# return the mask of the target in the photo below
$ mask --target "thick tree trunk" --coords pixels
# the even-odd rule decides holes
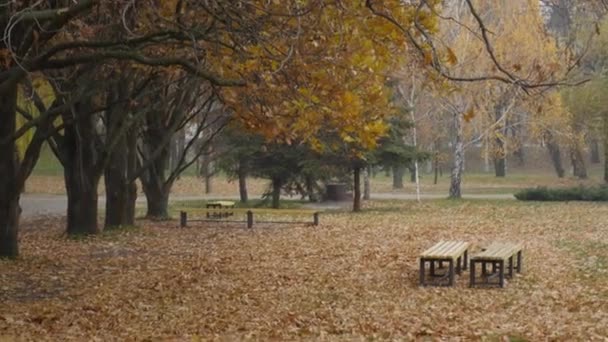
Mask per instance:
[[[354,192],[353,201],[353,212],[357,212],[361,211],[361,182],[360,178],[361,168],[355,166],[354,171],[354,187],[353,194]]]
[[[15,258],[19,255],[18,240],[18,232],[20,211],[19,202],[19,196],[9,193],[0,193],[0,258]],[[5,188],[3,183],[0,187]],[[0,170],[0,177],[2,173]]]
[[[152,219],[167,219],[169,216],[168,209],[169,195],[172,184],[167,184],[166,170],[170,160],[171,150],[173,146],[167,145],[163,145],[163,140],[167,138],[167,129],[162,121],[163,112],[151,112],[147,115],[146,122],[147,126],[143,133],[142,145],[141,149],[142,153],[142,159],[150,159],[155,151],[159,151],[150,166],[145,169],[140,178],[143,190],[146,196],[147,208],[146,217]]]
[[[392,166],[393,184],[393,189],[403,189],[404,187],[403,183],[403,179],[405,171],[405,167],[401,166],[394,166],[393,168]]]
[[[580,179],[587,179],[588,175],[587,174],[586,166],[584,160],[583,154],[579,146],[577,145],[572,147],[570,153],[573,170],[573,176],[577,177]]]
[[[594,138],[593,138],[590,143],[590,161],[592,164],[596,164],[600,163],[600,154],[599,143],[598,139]]]
[[[561,153],[559,145],[555,140],[552,133],[548,132],[544,132],[545,139],[548,152],[554,168],[559,179],[565,177],[565,170],[564,170],[561,158]]]
[[[147,210],[146,217],[152,219],[165,219],[169,218],[168,206],[169,198],[169,192],[162,185],[161,187],[149,187],[145,192],[146,199],[147,203]]]
[[[19,163],[16,154],[15,142],[10,138],[14,136],[16,121],[16,109],[17,87],[16,85],[7,91],[0,94],[0,142],[8,138],[8,142],[4,144],[0,144],[0,258],[16,258],[19,252],[18,247],[18,232],[20,211],[19,204],[21,189],[18,189],[16,180]]]
[[[245,203],[248,201],[247,180],[247,173],[244,168],[239,168],[238,175],[240,202]]]
[[[280,207],[280,198],[281,188],[283,184],[282,180],[278,178],[276,178],[272,180],[272,208],[277,209]]]
[[[133,226],[135,222],[135,203],[137,195],[137,186],[132,178],[136,167],[137,157],[136,152],[137,134],[131,129],[125,132],[129,116],[128,109],[123,106],[114,105],[113,109],[106,111],[106,139],[113,140],[105,143],[113,145],[108,165],[104,171],[104,175],[106,194],[106,207],[104,228],[127,226]],[[108,100],[110,106],[112,102],[127,101],[123,97],[129,90],[119,85],[117,89],[113,87],[108,91]]]
[[[501,158],[497,158],[494,160],[495,176],[498,177],[505,177],[506,175],[506,167],[505,158],[503,157]]]
[[[449,198],[453,199],[457,199],[461,198],[461,192],[462,174],[464,170],[464,157],[465,159],[464,151],[462,117],[461,113],[454,113],[454,127],[456,132],[454,146],[453,164],[451,173],[451,177],[449,193]]]
[[[77,120],[72,120],[71,113],[65,113],[63,117],[64,122],[71,122],[64,128],[65,134],[61,147],[64,158],[64,177],[68,198],[67,234],[93,234],[100,233],[97,222],[98,208],[98,201],[97,186],[102,173],[100,169],[96,138],[94,119],[90,103],[83,101],[76,106]]]
[[[573,176],[578,177],[580,179],[587,179],[587,173],[583,151],[583,147],[584,143],[581,139],[575,138],[574,142],[570,145],[570,157],[572,165]],[[584,128],[583,124],[575,118],[574,122],[572,124],[573,131],[576,137],[583,137]]]
[[[106,194],[105,228],[125,226],[133,226],[135,222],[135,204],[137,196],[137,187],[135,182],[129,182],[125,174],[116,169],[115,165],[110,164],[104,175]]]
[[[98,198],[97,189],[99,178],[94,169],[87,168],[83,168],[79,161],[75,161],[65,166],[64,174],[68,200],[67,219],[67,232],[72,235],[89,234],[95,234],[99,233],[97,220],[98,210]]]

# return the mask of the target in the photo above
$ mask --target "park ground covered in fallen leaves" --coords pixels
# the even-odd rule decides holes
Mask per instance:
[[[139,227],[83,239],[68,239],[63,232],[61,219],[46,218],[25,222],[21,237],[22,255],[18,261],[0,261],[0,341],[9,340],[240,340],[249,338],[261,340],[359,340],[363,339],[436,340],[603,340],[608,336],[608,205],[587,203],[525,203],[513,201],[437,201],[418,203],[411,201],[371,201],[363,213],[333,212],[322,213],[320,227],[300,225],[257,225],[249,231],[243,224],[193,224],[180,230],[177,221],[161,222],[138,221]],[[436,241],[448,239],[467,240],[477,248],[495,240],[524,242],[524,272],[508,282],[505,289],[468,289],[468,271],[457,279],[455,288],[419,288],[417,255]]]

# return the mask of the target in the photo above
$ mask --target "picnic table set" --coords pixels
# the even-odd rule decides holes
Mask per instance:
[[[440,241],[423,252],[420,256],[419,282],[421,286],[433,285],[440,286],[454,286],[455,276],[470,268],[470,287],[481,286],[505,286],[505,278],[513,278],[514,272],[521,273],[523,260],[523,247],[520,243],[504,242],[494,242],[488,245],[475,254],[469,257],[469,251],[473,245],[464,241]],[[443,269],[441,273],[436,272]]]

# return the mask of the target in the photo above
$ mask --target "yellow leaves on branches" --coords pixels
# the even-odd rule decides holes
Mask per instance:
[[[390,93],[385,84],[390,72],[399,64],[404,62],[405,42],[401,33],[391,24],[375,16],[360,3],[311,9],[307,15],[284,19],[280,31],[271,26],[264,27],[273,37],[272,44],[260,43],[249,46],[239,62],[231,66],[226,71],[240,75],[248,80],[248,86],[242,89],[226,89],[225,98],[245,125],[271,139],[282,140],[297,140],[310,143],[317,149],[330,149],[336,144],[328,143],[327,136],[337,137],[343,142],[363,150],[373,148],[377,140],[386,130],[385,119],[394,112],[390,102]],[[288,12],[288,4],[275,2],[267,5],[267,11]],[[411,15],[408,6],[394,6],[396,15]]]

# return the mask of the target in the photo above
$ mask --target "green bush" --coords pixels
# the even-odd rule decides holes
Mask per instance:
[[[513,194],[518,200],[531,201],[608,201],[608,186],[603,185],[596,187],[587,187],[581,186],[569,188],[562,188],[550,189],[546,187],[528,188]]]

